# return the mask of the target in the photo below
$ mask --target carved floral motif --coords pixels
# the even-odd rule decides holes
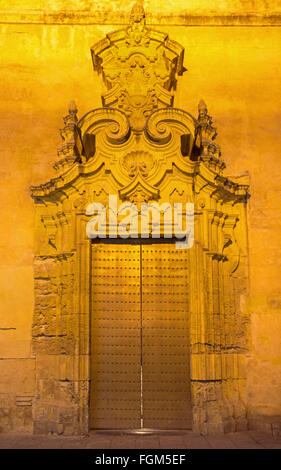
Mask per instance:
[[[130,177],[135,177],[139,172],[144,178],[148,176],[154,165],[154,160],[152,155],[147,152],[137,151],[133,151],[125,156],[123,159],[123,166],[128,173]]]

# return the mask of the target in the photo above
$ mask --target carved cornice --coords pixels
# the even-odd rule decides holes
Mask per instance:
[[[209,195],[222,202],[230,202],[234,204],[236,203],[247,202],[249,195],[249,185],[241,185],[234,183],[226,177],[219,175],[203,162],[198,162],[198,163],[194,172],[194,189],[197,194],[200,194],[201,192],[205,192],[209,193]]]
[[[281,16],[280,5],[275,1],[260,3],[253,11],[252,2],[232,2],[227,9],[223,2],[218,2],[215,11],[198,0],[188,4],[180,2],[174,3],[172,8],[159,9],[156,2],[154,7],[152,1],[148,6],[147,22],[152,26],[198,26],[202,27],[215,26],[281,26]],[[36,1],[32,3],[26,0],[23,8],[17,1],[15,5],[6,3],[7,7],[2,9],[0,23],[5,24],[77,25],[109,25],[126,26],[128,22],[128,12],[124,2],[123,7],[119,0],[102,1],[97,5],[91,1],[84,0],[82,8],[81,2],[61,4],[60,2],[53,2],[50,10],[50,1],[46,4],[40,0],[40,4]]]
[[[204,162],[199,162],[193,163],[189,161],[186,163],[180,161],[175,154],[174,162],[175,166],[183,175],[188,174],[193,175],[194,185],[194,194],[205,192],[222,201],[235,203],[242,202],[246,202],[248,195],[248,186],[232,183],[227,177],[220,177],[218,181],[218,175],[205,166]],[[103,164],[92,159],[88,163],[82,164],[77,163],[63,175],[56,178],[51,179],[48,183],[31,187],[31,191],[34,198],[48,202],[60,199],[61,195],[73,192],[73,186],[77,186],[80,179],[82,185],[87,175],[97,174],[102,170]],[[167,170],[160,171],[160,168],[156,180],[162,180]],[[125,186],[122,182],[121,186]]]

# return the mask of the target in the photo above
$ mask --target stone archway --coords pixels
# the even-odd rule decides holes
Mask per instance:
[[[237,184],[223,175],[224,165],[218,146],[214,142],[216,132],[204,102],[200,101],[198,120],[181,109],[173,108],[173,90],[183,67],[183,48],[162,33],[149,29],[145,23],[145,13],[137,7],[132,14],[130,26],[126,29],[110,34],[91,49],[95,71],[102,75],[108,91],[103,97],[103,107],[89,112],[78,121],[76,103],[71,103],[61,132],[63,144],[59,151],[60,159],[55,166],[57,176],[45,184],[32,188],[36,211],[35,284],[35,305],[33,327],[33,352],[36,357],[36,394],[34,408],[34,432],[42,433],[86,434],[89,429],[89,409],[91,358],[91,242],[85,231],[90,217],[86,211],[88,204],[99,201],[107,208],[109,195],[116,195],[119,202],[128,201],[138,204],[151,201],[193,203],[195,208],[195,242],[189,253],[189,308],[190,376],[193,422],[193,429],[200,432],[227,431],[246,428],[246,413],[243,397],[245,380],[244,363],[247,350],[247,318],[240,298],[247,290],[246,204],[248,187]]]

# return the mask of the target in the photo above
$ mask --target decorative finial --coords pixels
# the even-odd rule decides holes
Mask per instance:
[[[207,113],[207,106],[204,100],[202,98],[199,102],[198,107],[199,114],[201,112],[203,112]]]
[[[69,113],[72,114],[77,114],[78,108],[77,110],[77,106],[74,100],[71,100],[68,106]]]
[[[145,11],[143,5],[143,1],[139,0],[140,1],[136,2],[132,8],[130,16],[130,22],[133,23],[137,23],[144,22],[145,20]]]

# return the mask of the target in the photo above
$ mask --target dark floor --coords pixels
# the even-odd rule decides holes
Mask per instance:
[[[253,431],[230,433],[223,435],[204,436],[186,431],[185,432],[161,433],[138,435],[118,433],[100,432],[93,432],[87,437],[42,436],[38,436],[23,434],[0,434],[0,449],[104,449],[281,449],[281,437],[273,437],[269,434],[265,434]]]

